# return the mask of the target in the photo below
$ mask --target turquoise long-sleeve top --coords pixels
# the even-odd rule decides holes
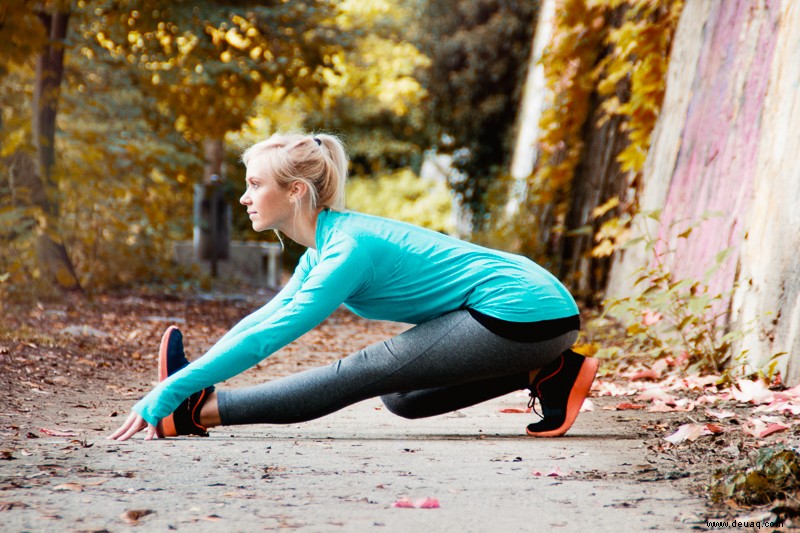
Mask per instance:
[[[354,212],[338,212],[325,209],[318,216],[315,238],[316,247],[305,252],[288,284],[267,304],[240,321],[203,356],[159,384],[132,409],[153,425],[174,411],[183,400],[199,390],[228,379],[251,367],[315,327],[342,304],[361,317],[418,324],[459,309],[471,309],[492,317],[513,322],[530,322],[569,317],[579,314],[577,305],[567,289],[549,272],[525,257],[489,249],[410,224]]]

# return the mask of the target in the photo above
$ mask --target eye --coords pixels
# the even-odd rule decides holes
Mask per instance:
[[[258,184],[254,182],[250,182],[249,184],[249,188],[252,190],[254,190],[258,188]]]

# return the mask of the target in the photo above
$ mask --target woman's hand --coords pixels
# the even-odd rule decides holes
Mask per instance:
[[[110,440],[125,441],[137,433],[145,429],[147,430],[145,440],[151,440],[157,437],[156,427],[153,425],[146,422],[139,414],[132,412],[121,427],[114,432],[114,433],[106,438]]]

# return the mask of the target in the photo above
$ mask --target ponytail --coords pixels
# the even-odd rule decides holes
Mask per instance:
[[[272,174],[279,186],[286,189],[298,180],[307,184],[312,209],[327,208],[338,211],[344,210],[345,202],[345,188],[348,166],[348,158],[342,141],[334,135],[321,133],[316,135],[290,134],[286,135],[274,134],[268,139],[255,144],[243,153],[242,160],[247,167],[254,158],[268,157]]]

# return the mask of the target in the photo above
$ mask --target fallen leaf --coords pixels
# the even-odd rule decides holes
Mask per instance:
[[[55,490],[60,491],[69,490],[77,492],[82,492],[85,487],[96,486],[100,485],[104,483],[109,480],[98,480],[100,481],[88,482],[70,482],[58,485],[52,488]]]
[[[715,404],[723,401],[727,401],[731,399],[729,392],[723,392],[715,394],[706,394],[698,397],[696,401],[697,404]]]
[[[72,429],[57,429],[39,428],[40,432],[50,436],[57,437],[73,437],[77,436],[76,430]]]
[[[558,466],[554,466],[551,470],[546,476],[547,477],[560,477],[566,475],[567,475],[567,473],[563,473]]]
[[[764,438],[774,433],[786,430],[790,428],[790,426],[781,422],[775,422],[773,417],[763,417],[760,419],[749,418],[746,424],[742,426],[742,431],[745,433],[757,438]]]
[[[596,391],[596,396],[626,396],[631,394],[636,391],[627,390],[615,383],[602,380],[595,380],[591,390]]]
[[[505,408],[498,411],[501,413],[530,413],[531,409],[508,408]]]
[[[414,507],[414,503],[410,500],[405,498],[402,498],[393,503],[392,506],[396,508],[412,508]]]
[[[583,402],[581,407],[580,412],[594,411],[594,405],[592,401],[588,398],[585,398]]]
[[[680,443],[687,440],[691,442],[702,436],[713,434],[713,431],[710,430],[707,425],[695,424],[683,424],[672,434],[664,438],[666,440],[674,444]]]
[[[766,388],[766,385],[761,381],[754,381],[746,379],[740,379],[730,388],[730,392],[734,400],[744,403],[762,404],[772,402],[774,393]]]
[[[767,405],[762,405],[756,408],[755,411],[760,412],[789,412],[795,415],[800,414],[800,404],[797,404],[792,401],[776,401]]]
[[[441,508],[438,500],[434,498],[425,498],[427,499],[415,501],[415,506],[418,508],[424,509]]]
[[[560,477],[569,474],[562,472],[558,466],[551,469],[546,475],[542,471],[536,470],[531,470],[531,474],[536,477]]]
[[[17,508],[26,508],[30,506],[22,502],[0,502],[0,512],[8,511]]]
[[[638,401],[647,401],[660,400],[664,402],[673,402],[677,399],[665,391],[659,386],[652,386],[640,392],[634,399]]]
[[[596,343],[590,343],[588,344],[577,344],[572,347],[571,350],[584,356],[585,357],[592,357],[596,354],[599,349],[599,345]]]
[[[683,388],[690,389],[702,390],[711,385],[713,385],[719,382],[721,378],[717,375],[707,375],[705,376],[693,375],[682,378]]]
[[[70,482],[68,483],[60,484],[54,487],[53,486],[53,490],[58,491],[64,491],[68,490],[78,492],[82,492],[83,488],[82,484],[74,482]]]
[[[631,375],[630,378],[632,380],[638,380],[645,379],[656,380],[662,377],[660,373],[652,369],[643,369]]]
[[[639,410],[647,408],[645,405],[626,402],[622,402],[613,407],[614,410]]]
[[[394,502],[392,506],[396,508],[417,508],[424,509],[441,508],[438,500],[434,498],[429,498],[419,499],[413,502],[407,498],[402,498]]]
[[[800,385],[795,386],[795,387],[774,393],[775,397],[778,399],[783,400],[800,399]]]
[[[717,419],[722,420],[729,418],[735,417],[737,415],[732,411],[714,411],[709,409],[705,411],[707,415]]]
[[[138,524],[139,519],[145,516],[155,513],[155,511],[148,509],[144,509],[142,510],[128,510],[121,514],[120,516],[123,520],[129,524],[134,525]]]
[[[695,403],[687,399],[679,399],[672,402],[665,402],[658,400],[654,400],[651,406],[646,409],[650,412],[688,412],[693,410],[695,406]]]
[[[12,460],[16,459],[13,455],[13,450],[7,449],[2,449],[4,450],[0,450],[0,460]]]

